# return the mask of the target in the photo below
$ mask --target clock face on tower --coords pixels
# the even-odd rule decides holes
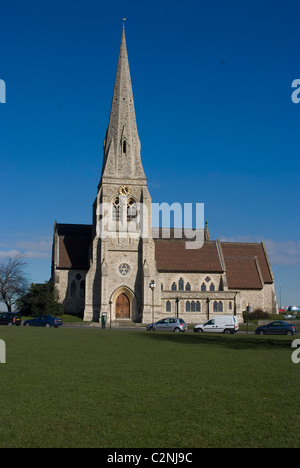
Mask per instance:
[[[119,194],[122,196],[126,196],[130,195],[131,191],[129,187],[125,185],[123,185],[119,187]]]

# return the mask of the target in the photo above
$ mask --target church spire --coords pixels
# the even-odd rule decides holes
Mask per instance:
[[[137,129],[135,111],[128,58],[125,34],[125,29],[123,25],[121,44],[113,94],[109,124],[104,143],[104,151],[102,177],[127,178],[145,178],[140,155],[140,142]]]

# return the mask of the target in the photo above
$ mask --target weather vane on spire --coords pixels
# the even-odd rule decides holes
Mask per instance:
[[[123,18],[123,29],[125,29],[125,24],[126,18]]]

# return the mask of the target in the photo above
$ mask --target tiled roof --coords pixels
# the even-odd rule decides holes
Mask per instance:
[[[201,249],[186,249],[185,240],[155,240],[155,256],[158,271],[199,272],[218,272],[222,274],[223,270],[218,252],[217,246],[215,241],[206,241]]]
[[[59,237],[59,261],[57,267],[58,268],[85,270],[89,269],[89,249],[92,239],[92,225],[58,224],[56,224],[56,231]]]
[[[159,272],[223,273],[225,269],[229,289],[261,289],[265,283],[273,283],[272,275],[263,244],[228,242],[205,241],[201,249],[186,249],[186,242],[182,239],[175,239],[171,231],[171,239],[154,238],[155,246],[155,255],[156,265]],[[55,232],[58,234],[59,251],[57,268],[89,270],[89,250],[92,239],[92,225],[56,224]]]
[[[234,263],[227,260],[229,259],[244,258],[252,258],[257,257],[258,262],[264,283],[269,284],[273,283],[273,280],[264,248],[262,243],[251,243],[225,242],[221,242],[222,251],[225,259],[226,266]],[[226,273],[230,273],[230,266],[228,272],[226,267]]]
[[[226,276],[229,289],[260,289],[264,286],[261,281],[255,258],[225,258],[226,266]]]

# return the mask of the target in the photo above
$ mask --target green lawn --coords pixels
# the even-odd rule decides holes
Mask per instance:
[[[221,336],[216,335],[147,333],[143,331],[84,329],[57,329],[0,327],[0,339],[5,340],[7,348],[7,364],[0,364],[0,447],[133,447],[165,448],[222,447],[300,447],[300,366],[291,362],[291,337],[265,337],[249,335]]]

